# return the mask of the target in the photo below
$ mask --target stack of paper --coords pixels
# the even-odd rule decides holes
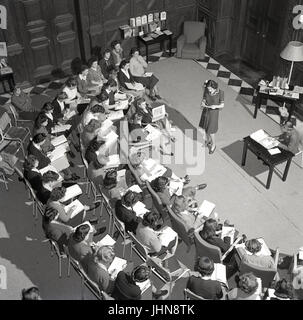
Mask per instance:
[[[79,185],[76,184],[71,186],[67,188],[66,187],[66,191],[65,195],[61,201],[61,202],[65,202],[82,194],[82,190],[79,186]]]
[[[122,119],[124,116],[123,110],[118,110],[120,111],[110,111],[109,116],[108,114],[108,119],[112,120],[113,121]]]
[[[167,226],[162,229],[162,230],[158,232],[158,237],[163,247],[164,246],[168,246],[169,243],[178,237],[178,234],[171,228]]]
[[[143,217],[145,213],[146,213],[150,211],[146,208],[145,204],[139,201],[133,206],[133,209],[136,214],[136,216],[141,217]]]
[[[226,266],[222,264],[216,263],[214,265],[214,270],[211,276],[211,280],[216,280],[223,283],[227,285],[226,270]]]
[[[127,265],[127,260],[117,257],[116,256],[108,269],[108,273],[110,274],[111,278],[111,279],[115,280],[117,276],[120,271],[124,270]]]
[[[200,206],[198,210],[199,214],[203,215],[204,217],[208,218],[215,208],[216,206],[215,204],[206,200],[204,200],[202,204]]]
[[[116,242],[111,236],[107,234],[107,235],[98,242],[95,244],[99,247],[104,246],[114,246]]]
[[[63,135],[59,135],[61,136],[56,137],[51,140],[51,144],[56,147],[62,144],[67,143],[67,140],[65,136]]]
[[[169,30],[163,30],[163,33],[166,35],[170,35],[173,33]]]
[[[124,110],[128,108],[128,100],[120,100],[118,104],[115,105],[115,109],[116,111],[120,110]]]
[[[52,129],[52,134],[63,132],[70,129],[71,127],[71,125],[69,124],[64,125],[62,124],[58,124],[60,125],[55,125]]]
[[[74,218],[75,216],[84,210],[84,207],[82,203],[77,199],[78,200],[75,200],[68,205],[64,207],[65,211],[68,212],[71,208],[75,207],[74,208],[70,217],[70,219]]]
[[[109,159],[104,168],[105,169],[118,167],[120,164],[120,158],[118,154],[113,154],[115,155],[111,155],[107,158]]]
[[[250,135],[251,138],[260,144],[267,149],[270,149],[275,147],[279,145],[279,141],[272,137],[262,129],[261,129]]]
[[[141,188],[140,189],[139,185],[134,185],[130,187],[126,190],[128,191],[132,191],[136,193],[142,193],[143,192]]]

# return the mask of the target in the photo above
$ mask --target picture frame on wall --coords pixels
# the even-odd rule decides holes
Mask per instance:
[[[136,17],[136,27],[140,27],[142,24],[141,16],[137,16],[139,17]]]
[[[143,15],[141,18],[141,23],[142,25],[146,25],[148,22],[147,15]]]
[[[136,19],[134,18],[130,18],[130,27],[132,28],[136,27]]]
[[[149,13],[151,14],[148,14],[148,23],[154,22],[153,21],[153,16],[154,18],[153,13]]]
[[[160,14],[160,20],[162,21],[166,20],[166,11],[162,11]]]
[[[160,16],[159,12],[155,12],[154,15],[154,21],[156,22],[160,20]]]

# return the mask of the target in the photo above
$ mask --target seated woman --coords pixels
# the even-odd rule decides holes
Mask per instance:
[[[147,212],[143,217],[143,219],[138,225],[136,232],[136,236],[137,240],[141,242],[147,249],[150,255],[157,256],[159,257],[163,254],[171,253],[172,250],[178,240],[178,235],[166,246],[163,245],[159,236],[159,232],[155,231],[160,229],[159,228],[162,222],[159,214],[154,212]]]
[[[232,289],[228,292],[227,297],[228,300],[261,300],[260,295],[261,291],[259,287],[260,285],[258,282],[257,278],[252,274],[254,273],[246,273],[238,277],[239,278],[237,288]]]
[[[27,179],[31,186],[34,190],[36,192],[41,188],[42,184],[42,176],[39,170],[38,171],[39,163],[39,162],[37,158],[33,155],[28,155],[24,162],[24,175],[25,179]]]
[[[87,80],[90,87],[95,87],[99,88],[99,93],[103,85],[107,80],[106,79],[102,73],[100,66],[98,64],[98,59],[95,55],[88,60],[88,68],[89,68],[87,76]]]
[[[56,148],[52,145],[51,140],[52,136],[51,135],[51,128],[48,126],[49,120],[45,113],[40,113],[36,119],[35,122],[33,129],[33,136],[37,135],[37,134],[41,133],[45,134],[46,138],[45,137],[45,142],[41,145],[41,149],[46,153],[54,150]]]
[[[35,108],[32,104],[32,100],[29,93],[28,94],[24,93],[20,87],[16,86],[14,89],[13,94],[11,98],[11,104],[16,108],[20,118],[26,120],[34,120],[36,117],[39,111],[39,109]]]
[[[154,101],[157,99],[161,99],[158,92],[159,92],[157,87],[156,85],[159,81],[160,80],[153,75],[153,74],[149,76],[147,75],[146,74],[146,70],[148,65],[144,59],[139,53],[139,50],[136,48],[132,48],[130,52],[131,57],[129,65],[129,70],[135,81],[140,83],[149,90],[149,97]]]
[[[211,280],[211,276],[214,271],[214,261],[207,257],[202,257],[197,260],[196,270],[198,271],[198,274],[191,275],[188,281],[187,286],[188,289],[197,295],[205,299],[212,300],[218,300],[223,298],[223,293],[221,285],[219,281],[215,280]]]
[[[87,96],[85,95],[91,94],[95,95],[99,93],[101,91],[100,90],[99,86],[95,85],[91,85],[89,80],[88,77],[89,69],[87,65],[82,65],[81,67],[81,71],[79,74],[76,79],[77,83],[77,87],[78,91],[82,96]]]
[[[93,182],[96,187],[97,187],[100,191],[103,185],[103,180],[105,176],[106,172],[104,167],[105,167],[108,161],[108,157],[100,154],[101,155],[96,156],[95,160],[91,161],[88,167],[88,171],[87,173],[89,180]]]
[[[99,104],[96,104],[91,107],[87,109],[84,113],[82,120],[82,123],[84,127],[93,119],[97,120],[100,124],[107,118],[106,114],[106,110],[103,106]]]
[[[56,124],[65,122],[64,117],[67,111],[67,105],[65,104],[65,100],[68,99],[67,94],[64,92],[59,92],[59,93],[56,97],[52,102],[52,105],[54,109],[53,114],[54,121]]]
[[[271,256],[265,255],[261,255],[260,252],[262,248],[262,244],[256,239],[250,239],[252,240],[247,240],[245,243],[245,249],[241,247],[237,247],[237,251],[240,261],[244,261],[247,263],[260,267],[272,269],[275,269],[275,265],[274,260]],[[238,262],[238,266],[239,264],[241,262]]]
[[[188,210],[188,206],[186,198],[182,195],[178,196],[176,196],[173,201],[172,208],[172,210],[176,215],[178,217],[181,219],[187,231],[188,232],[192,231],[200,227],[204,222],[203,218],[202,217],[198,217],[196,216]]]
[[[37,197],[41,203],[45,205],[48,201],[50,197],[52,191],[55,187],[57,183],[59,178],[59,174],[53,171],[52,171],[48,170],[50,171],[45,172],[42,177],[42,184],[39,190],[37,190]]]
[[[122,200],[117,200],[116,204],[115,205],[115,212],[116,216],[120,221],[124,223],[126,231],[129,231],[134,233],[135,235],[139,223],[142,221],[142,218],[138,217],[133,209],[133,207],[139,199],[137,194],[131,191],[127,191],[121,199]]]
[[[120,85],[122,89],[131,90],[136,96],[140,95],[141,97],[145,90],[143,85],[135,81],[130,72],[129,71],[129,62],[128,64],[126,60],[123,60],[120,64],[119,66],[118,79]]]
[[[42,219],[42,227],[47,238],[52,240],[58,243],[60,250],[60,252],[63,252],[63,245],[67,245],[68,241],[68,239],[73,232],[73,228],[72,227],[58,221],[57,222],[58,213],[56,209],[50,208],[46,208]]]
[[[202,239],[211,244],[220,248],[222,254],[223,254],[229,249],[230,245],[226,243],[218,236],[217,237],[217,232],[219,229],[218,222],[214,219],[210,218],[205,221],[203,228],[199,233]]]
[[[39,163],[37,169],[41,169],[47,166],[51,163],[50,159],[48,158],[46,152],[43,151],[42,146],[45,143],[46,139],[47,136],[45,134],[41,133],[34,135],[32,140],[29,144],[27,150],[28,150],[28,154],[33,155],[36,157]]]
[[[101,292],[104,291],[109,294],[112,292],[114,283],[111,279],[109,274],[108,269],[115,257],[115,253],[113,247],[109,246],[101,246],[92,254],[87,256],[87,258],[82,263],[86,266],[83,268],[87,269],[87,274],[90,279],[97,284]]]
[[[110,199],[111,199],[111,203],[114,203],[121,198],[127,188],[131,186],[127,184],[127,179],[125,175],[130,174],[130,170],[126,171],[124,176],[118,178],[117,171],[118,170],[113,169],[111,170],[106,172],[106,173],[103,180],[102,192]]]
[[[44,104],[41,110],[41,113],[45,115],[47,117],[48,121],[47,127],[46,127],[48,132],[51,133],[52,128],[55,126],[55,121],[53,116],[54,108],[52,104],[48,102]]]
[[[98,120],[94,119],[91,119],[88,124],[84,127],[83,132],[80,134],[82,146],[86,150],[91,142],[93,140],[97,137],[99,129],[101,128],[101,124]]]
[[[112,54],[113,62],[115,66],[119,66],[124,57],[123,56],[123,49],[119,41],[116,40],[111,43],[112,50],[111,53]]]
[[[85,154],[85,158],[88,164],[89,166],[89,164],[97,159],[98,155],[103,155],[107,157],[108,155],[108,151],[104,140],[98,140],[98,139],[97,135],[89,144],[86,150]]]
[[[106,49],[103,54],[103,58],[101,59],[99,63],[101,70],[102,73],[107,80],[109,77],[109,70],[111,67],[115,67],[114,63],[112,58],[110,49]]]

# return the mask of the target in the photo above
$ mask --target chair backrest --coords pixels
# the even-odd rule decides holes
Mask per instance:
[[[199,257],[205,256],[208,257],[214,261],[214,263],[221,263],[221,259],[222,257],[220,248],[216,246],[210,244],[203,239],[202,238],[199,233],[200,229],[199,229],[194,232],[194,238],[196,250],[196,256]]]
[[[13,117],[14,121],[14,125],[17,125],[17,120],[18,122],[19,115],[17,111],[13,105],[11,104],[9,104],[9,108]]]
[[[2,131],[4,135],[5,135],[7,128],[9,128],[11,125],[11,119],[8,114],[7,112],[4,112],[0,118],[0,128]]]
[[[208,300],[210,299],[206,299],[198,295],[197,295],[190,290],[186,288],[184,290],[184,299],[187,300]]]
[[[133,243],[138,254],[144,262],[148,259],[149,259],[148,252],[147,248],[142,244],[141,243],[135,236],[132,232],[128,232],[129,235]]]
[[[178,236],[182,239],[187,246],[191,246],[192,243],[187,230],[182,220],[174,213],[172,209],[168,206],[167,209],[170,217],[173,230],[177,232]]]
[[[240,264],[239,269],[240,275],[251,272],[257,277],[261,279],[262,281],[263,286],[266,288],[270,287],[273,280],[277,272],[277,269],[271,269],[252,265],[242,260]]]
[[[194,43],[200,39],[198,38],[200,38],[205,35],[205,24],[204,22],[194,21],[185,21],[184,24],[184,34],[186,38],[186,42],[189,43]]]

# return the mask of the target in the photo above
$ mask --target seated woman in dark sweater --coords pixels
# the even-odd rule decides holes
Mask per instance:
[[[188,281],[187,286],[189,290],[205,299],[212,300],[217,300],[222,298],[223,294],[221,286],[219,281],[215,280],[211,280],[211,276],[214,270],[214,262],[207,257],[202,257],[197,260],[196,270],[199,272],[196,274],[191,276]]]
[[[37,158],[33,155],[27,155],[29,156],[25,159],[24,166],[24,175],[25,179],[27,179],[31,186],[36,192],[41,188],[42,184],[42,176],[39,170],[38,171],[39,163],[39,162]]]
[[[216,232],[219,230],[217,221],[214,219],[209,218],[211,219],[206,220],[204,224],[203,228],[200,232],[200,235],[202,239],[211,244],[220,248],[222,254],[223,254],[228,250],[230,246],[226,243],[219,237],[217,236]]]

